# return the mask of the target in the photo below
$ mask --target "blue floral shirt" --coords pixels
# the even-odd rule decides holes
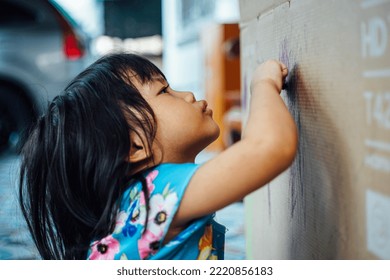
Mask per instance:
[[[109,235],[99,240],[92,242],[88,254],[88,259],[167,259],[224,259],[224,249],[225,227],[215,222],[212,215],[205,216],[192,222],[181,232],[166,244],[163,242],[173,218],[179,206],[188,183],[199,166],[191,163],[179,164],[163,163],[150,170],[145,172],[146,184],[149,191],[149,212],[147,218],[146,211],[146,202],[141,182],[134,183],[124,192],[116,219],[116,225],[114,231]]]

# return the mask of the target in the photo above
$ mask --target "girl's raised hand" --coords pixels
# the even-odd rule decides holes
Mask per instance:
[[[267,82],[273,84],[279,93],[281,92],[284,80],[288,74],[288,70],[286,66],[282,62],[275,60],[267,60],[258,66],[255,71],[252,78],[251,85],[251,92],[253,92],[254,87],[261,82]]]

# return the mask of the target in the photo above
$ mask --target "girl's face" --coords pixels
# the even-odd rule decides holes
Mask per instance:
[[[212,117],[212,111],[204,100],[196,101],[192,92],[181,92],[171,89],[165,80],[159,79],[143,85],[137,84],[137,87],[154,112],[157,120],[157,133],[156,138],[157,144],[153,143],[154,155],[160,152],[161,146],[163,150],[162,157],[162,162],[193,162],[197,154],[218,137],[220,129]],[[159,160],[159,158],[154,159]]]

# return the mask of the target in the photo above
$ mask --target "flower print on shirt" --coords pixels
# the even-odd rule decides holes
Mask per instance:
[[[148,221],[147,225],[147,229],[138,242],[138,246],[140,255],[142,259],[147,257],[156,253],[159,248],[161,242],[167,229],[167,221],[171,216],[178,202],[178,198],[176,192],[171,192],[169,189],[169,183],[165,188],[162,194],[158,194],[154,195],[150,198],[150,209]]]
[[[126,218],[123,226],[121,229],[122,234],[125,236],[132,237],[137,231],[137,224],[139,220],[138,218],[140,214],[139,213],[140,209],[139,208],[139,199],[135,200],[133,200],[130,206],[130,208],[128,212],[126,212]],[[116,229],[114,232],[119,230],[120,229]]]
[[[128,213],[125,211],[121,211],[117,213],[116,220],[115,224],[114,233],[116,234],[120,233],[125,225],[128,218]]]
[[[111,235],[108,236],[98,241],[96,241],[92,244],[91,251],[92,251],[89,257],[89,259],[94,260],[109,260],[114,259],[115,255],[119,252],[120,248],[120,245],[118,241]]]
[[[213,230],[211,225],[208,225],[205,229],[205,230],[204,234],[200,240],[198,245],[199,247],[199,254],[197,259],[199,260],[216,259],[216,258],[217,257],[212,254],[213,250],[212,244],[213,238]]]
[[[146,213],[146,209],[144,192],[143,192],[136,188],[133,188],[130,193],[130,203],[129,207],[126,212],[122,211],[118,214],[115,228],[114,233],[118,233],[122,232],[124,236],[133,237],[137,230],[137,225],[145,225]],[[158,170],[154,170],[148,174],[145,179],[149,195],[154,191],[155,187],[153,180],[158,176]]]
[[[138,249],[141,259],[144,259],[151,255],[155,254],[159,248],[160,239],[161,240],[163,236],[162,232],[160,235],[156,235],[152,232],[148,230],[146,230],[144,234],[142,236],[140,240],[138,240]]]
[[[145,179],[149,195],[150,197],[155,188],[155,186],[153,183],[153,182],[156,178],[159,172],[157,171],[159,170],[154,170],[148,174]],[[145,199],[144,192],[141,192],[140,201],[140,205],[143,206],[145,205]]]
[[[149,214],[149,218],[147,228],[156,235],[159,235],[160,233],[165,231],[166,226],[166,222],[171,215],[175,207],[178,202],[178,198],[176,192],[171,192],[169,189],[169,183],[165,188],[162,194],[156,194],[150,198],[150,204],[151,206]]]

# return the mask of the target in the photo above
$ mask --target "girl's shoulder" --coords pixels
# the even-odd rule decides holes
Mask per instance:
[[[151,170],[146,172],[147,173],[154,170],[158,170],[162,172],[167,172],[171,173],[171,172],[175,173],[175,175],[185,174],[189,172],[194,171],[200,166],[200,164],[192,163],[161,163],[151,168]]]
[[[191,163],[164,163],[157,165],[147,172],[148,175],[152,172],[156,172],[157,170],[157,173],[161,174],[159,178],[160,179],[172,180],[177,181],[188,179],[190,179],[190,178],[200,166],[199,164]]]
[[[127,210],[132,207],[135,201],[140,200],[141,205],[146,203],[147,200],[153,205],[164,203],[169,203],[176,210],[192,177],[200,165],[192,163],[162,163],[151,168],[143,172],[142,176],[144,179],[144,186],[140,180],[136,180],[131,183],[122,195],[120,206],[120,210]],[[146,193],[148,197],[145,199]]]
[[[199,164],[189,163],[163,163],[156,166],[144,173],[144,176],[150,195],[161,194],[165,194],[173,191],[177,193],[179,197],[181,197],[193,175],[199,167]]]

